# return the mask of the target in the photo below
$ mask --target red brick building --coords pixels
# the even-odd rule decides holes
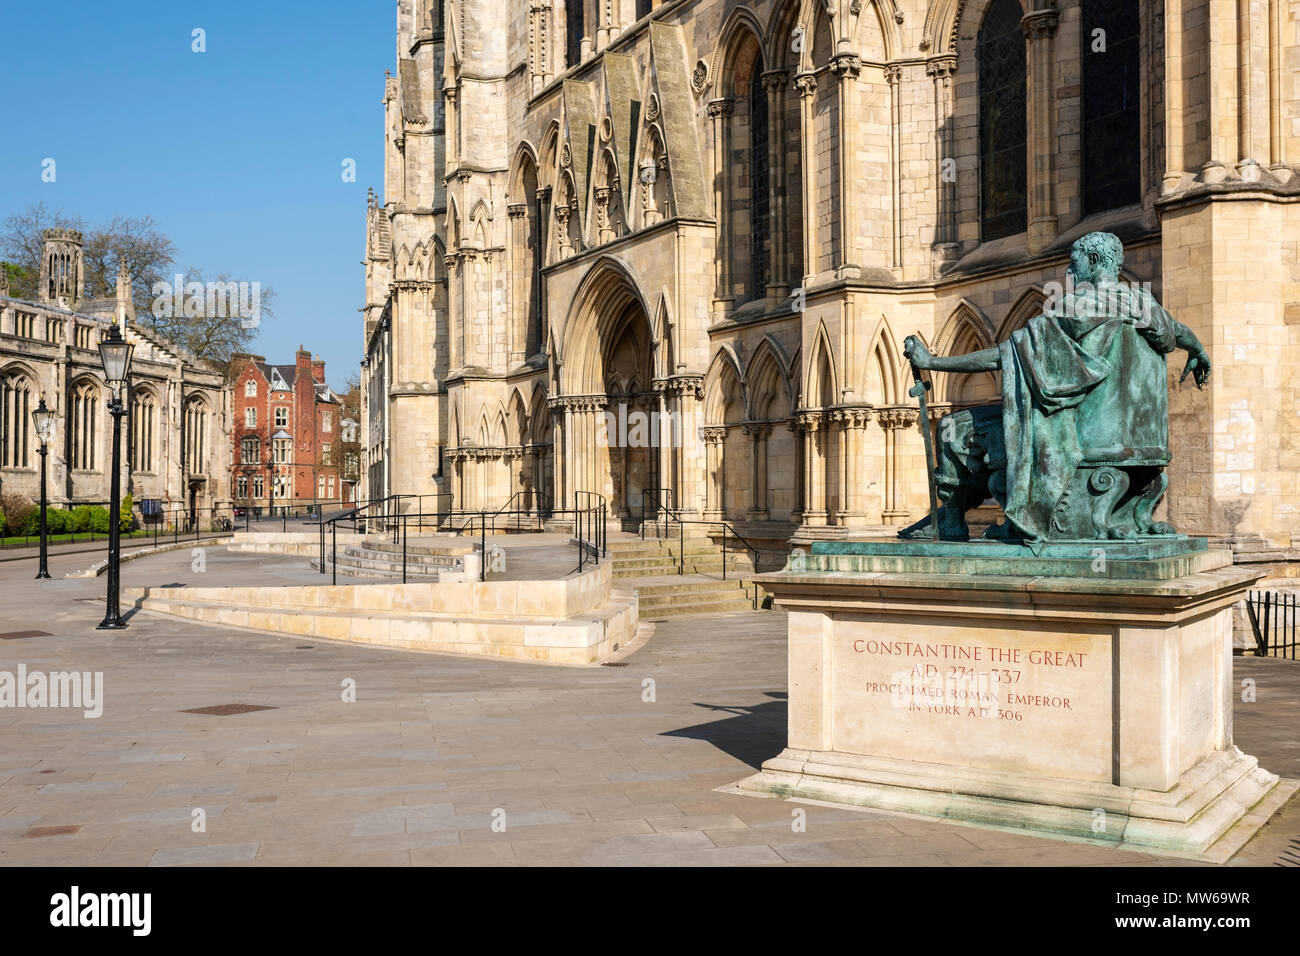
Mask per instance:
[[[232,359],[232,496],[236,506],[251,507],[256,514],[283,507],[338,503],[344,500],[340,454],[342,403],[325,382],[325,362],[300,347],[292,365],[269,365],[263,356],[238,353]]]

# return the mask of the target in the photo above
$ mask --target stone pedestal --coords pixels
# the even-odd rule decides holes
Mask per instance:
[[[1205,541],[1170,537],[1133,542],[1053,544],[1035,553],[1020,545],[991,542],[818,542],[810,555],[795,555],[786,571],[757,579],[789,613],[789,727],[787,748],[739,785],[740,789],[1185,853],[1230,856],[1295,789],[1233,746],[1232,608],[1261,573],[1233,567],[1229,553],[1205,551]]]

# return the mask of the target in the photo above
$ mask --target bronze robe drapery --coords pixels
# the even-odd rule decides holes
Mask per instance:
[[[1129,370],[1120,362],[1119,333],[1130,326],[1154,352],[1162,356],[1175,349],[1175,322],[1147,291],[1106,283],[1095,288],[1082,287],[1065,296],[999,346],[1003,394],[1002,416],[1007,462],[1005,511],[1009,520],[1029,540],[1043,540],[1051,536],[1053,513],[1082,459],[1090,417],[1106,411],[1089,408],[1089,415],[1079,416],[1078,408],[1091,391],[1112,376],[1125,376]],[[1157,406],[1154,390],[1167,388],[1164,376],[1132,375],[1121,390],[1126,401]]]

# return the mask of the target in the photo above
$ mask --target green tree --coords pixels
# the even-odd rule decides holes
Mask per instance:
[[[137,321],[207,362],[227,367],[232,353],[250,350],[261,322],[273,317],[274,288],[259,283],[259,307],[256,325],[231,314],[222,301],[205,296],[198,297],[199,309],[177,308],[175,303],[165,302],[154,292],[164,285],[172,289],[174,275],[180,271],[186,284],[196,282],[206,285],[203,270],[192,268],[182,272],[174,267],[176,248],[151,217],[117,217],[102,225],[88,226],[84,220],[49,210],[44,203],[37,203],[23,212],[11,214],[0,227],[0,256],[10,280],[10,295],[19,299],[37,300],[44,232],[50,228],[71,228],[83,233],[84,297],[103,298],[115,295],[117,273],[124,263],[131,277],[133,302]],[[213,282],[230,283],[233,278],[224,271]]]

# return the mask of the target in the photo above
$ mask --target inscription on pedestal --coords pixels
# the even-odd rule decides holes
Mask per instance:
[[[1038,630],[1014,635],[984,627],[954,627],[951,621],[919,619],[902,632],[894,622],[839,617],[834,621],[831,654],[831,735],[832,750],[1015,772],[1030,762],[1052,775],[1110,783],[1112,772],[1111,642],[1108,634]]]

